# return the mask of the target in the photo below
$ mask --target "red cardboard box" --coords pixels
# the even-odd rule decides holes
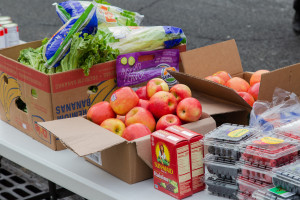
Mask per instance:
[[[191,180],[189,144],[188,140],[169,132],[160,130],[155,132],[151,136],[151,147],[152,153],[153,173],[154,187],[159,190],[169,195],[178,199],[181,199],[192,195]]]
[[[189,145],[190,157],[190,163],[192,179],[192,189],[193,193],[196,193],[201,191],[205,189],[205,183],[204,179],[205,171],[203,159],[204,155],[204,150],[203,135],[200,134],[179,126],[171,126],[166,129],[166,130],[175,134],[188,140]]]

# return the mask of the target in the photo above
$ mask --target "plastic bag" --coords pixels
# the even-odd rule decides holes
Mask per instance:
[[[98,25],[104,24],[107,26],[136,26],[140,25],[141,21],[143,20],[144,16],[139,14],[140,13],[133,12],[119,8],[114,6],[103,4],[97,3],[93,3],[97,6],[96,12],[98,20]],[[70,18],[75,17],[83,13],[92,2],[90,1],[64,1],[66,2],[52,4],[56,6],[56,11],[63,23],[66,23]]]
[[[140,52],[120,55],[117,59],[116,64],[117,77],[117,81],[118,87],[130,86],[143,83],[153,78],[157,77],[161,78],[171,87],[177,83],[177,80],[171,75],[166,71],[168,70],[179,71],[179,49],[165,49],[163,50],[152,51],[144,52]],[[150,56],[151,59],[153,55],[153,59],[145,61],[139,61],[139,57],[140,58],[144,56]]]
[[[260,101],[256,101],[253,106],[250,116],[250,126],[253,127],[258,128],[264,131],[269,131],[287,124],[300,119],[300,104],[299,99],[296,94],[289,92],[279,88],[276,88],[274,92],[272,102]]]
[[[48,68],[55,67],[59,66],[61,60],[66,54],[69,50],[71,44],[72,38],[75,33],[82,32],[81,35],[85,33],[90,34],[94,34],[97,30],[97,25],[96,8],[93,4],[89,4],[91,5],[80,15],[72,18],[57,31],[51,38],[45,46],[43,50],[43,57],[45,61],[45,66]]]

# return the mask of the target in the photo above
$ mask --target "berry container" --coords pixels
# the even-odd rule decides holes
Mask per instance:
[[[238,192],[237,196],[238,200],[257,200],[254,198],[251,197],[253,196],[248,196],[250,195],[245,193],[239,192]]]
[[[205,182],[206,183],[208,187],[207,186],[208,191],[214,195],[224,197],[231,199],[237,199],[236,194],[237,196],[238,188],[237,184],[234,183],[230,181],[218,178],[218,177],[211,176],[207,178]]]
[[[257,135],[239,146],[242,153],[241,161],[249,165],[257,166],[263,168],[273,168],[282,166],[293,162],[298,159],[299,143],[300,142],[273,132],[263,135]]]
[[[228,180],[235,181],[240,171],[239,166],[233,161],[225,160],[222,158],[211,154],[207,154],[205,157],[205,161],[204,162],[207,169],[211,174],[215,174],[217,176],[222,179],[226,179]]]
[[[283,135],[287,137],[295,139],[300,141],[300,120],[299,120],[292,122],[282,126],[275,129],[276,133]]]
[[[299,195],[300,195],[300,161],[298,161],[293,163],[274,170],[273,184],[278,187],[280,187],[290,192],[293,192]]]
[[[258,131],[247,126],[238,125],[230,124],[224,124],[209,133],[205,135],[205,139],[204,142],[208,149],[208,153],[215,155],[228,159],[238,161],[240,157],[240,154],[238,146],[241,142],[248,139],[254,135],[258,133]]]
[[[252,194],[252,197],[257,200],[300,200],[300,196],[293,193],[287,191],[279,187],[275,187],[274,185],[260,189],[256,191]]]
[[[259,180],[249,179],[242,176],[240,176],[237,178],[237,182],[239,186],[239,190],[240,192],[245,194],[246,195],[251,196],[253,192],[257,190],[271,185],[271,184],[260,181]]]
[[[251,165],[243,164],[239,163],[238,166],[241,170],[241,175],[246,178],[251,179],[262,181],[268,183],[272,183],[272,178],[273,174],[272,170],[264,168],[252,166]]]

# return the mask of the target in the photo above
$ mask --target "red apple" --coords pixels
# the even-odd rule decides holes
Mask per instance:
[[[205,79],[218,83],[222,85],[226,84],[225,83],[225,81],[221,78],[217,76],[209,76],[205,77]]]
[[[249,93],[245,92],[238,92],[239,95],[252,107],[254,103],[255,100],[254,99]]]
[[[125,124],[120,120],[115,118],[105,119],[101,124],[101,128],[102,127],[120,136],[122,136],[123,133],[125,129]]]
[[[145,108],[139,107],[135,107],[129,111],[126,115],[125,118],[125,122],[126,126],[128,126],[135,123],[141,123],[147,126],[152,133],[155,129],[155,127],[156,123],[154,118],[150,111],[146,110]]]
[[[224,80],[225,84],[230,78],[231,80],[231,76],[228,72],[224,71],[219,71],[214,74],[213,75],[213,76],[217,76]]]
[[[249,88],[248,93],[253,97],[255,101],[258,99],[259,90],[260,86],[260,82],[256,83]]]
[[[125,122],[125,116],[123,115],[117,115],[116,118],[117,119],[121,120],[124,124]]]
[[[110,105],[116,114],[120,115],[124,115],[130,110],[138,104],[139,100],[139,98],[135,92],[129,87],[122,87],[114,92],[111,97],[110,100]]]
[[[196,99],[192,97],[191,97],[183,99],[178,105],[177,108],[177,116],[182,120],[186,122],[191,122],[199,120],[202,114],[202,106],[200,102]]]
[[[177,101],[178,104],[182,99],[189,97],[193,96],[192,95],[192,93],[190,89],[187,85],[181,84],[177,84],[175,85],[170,89],[170,93],[174,95]]]
[[[168,92],[169,90],[169,88],[167,84],[163,79],[159,78],[155,78],[148,81],[148,82],[146,86],[146,89],[148,98],[151,98],[155,93],[160,91],[164,91]]]
[[[149,105],[149,101],[147,100],[140,99],[138,105],[136,106],[144,108],[148,110]]]
[[[87,113],[87,119],[88,119],[95,123],[99,125],[105,120],[109,118],[115,118],[116,116],[116,115],[108,102],[104,101],[102,102],[100,102],[94,105],[90,108],[89,109]]]
[[[139,123],[134,123],[136,124],[132,124],[127,127],[126,128],[122,136],[124,138],[129,141],[131,141],[138,138],[146,136],[151,134],[151,132],[148,127],[143,124]]]
[[[168,114],[172,114],[175,113],[177,104],[177,100],[176,99],[171,93],[165,91],[161,91],[156,93],[150,98],[149,103],[149,109],[152,114],[158,119],[164,115]]]
[[[181,125],[181,121],[180,120],[176,115],[172,114],[168,114],[163,116],[158,120],[156,127],[156,130],[164,130],[168,127],[174,125]]]
[[[238,92],[247,92],[250,87],[249,83],[243,79],[238,77],[234,77],[227,81],[225,85],[228,87],[232,88],[233,89]]]
[[[254,72],[250,79],[250,84],[251,86],[255,84],[256,83],[260,82],[261,80],[261,76],[262,74],[270,72],[269,70],[259,70],[255,72]]]
[[[147,93],[146,86],[144,86],[140,88],[136,91],[136,93],[140,99],[147,100],[149,99],[147,95]]]

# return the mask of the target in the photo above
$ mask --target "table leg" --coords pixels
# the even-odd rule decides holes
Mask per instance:
[[[57,200],[57,197],[56,184],[48,180],[49,192],[50,196],[50,200]]]

